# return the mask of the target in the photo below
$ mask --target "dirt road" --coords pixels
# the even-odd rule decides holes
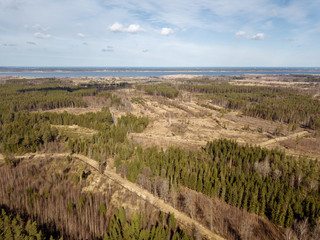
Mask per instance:
[[[292,138],[301,137],[307,135],[308,133],[307,131],[303,131],[301,132],[295,133],[288,136],[280,137],[268,140],[268,141],[263,142],[259,144],[262,147],[264,147],[272,144],[278,142],[286,140]]]

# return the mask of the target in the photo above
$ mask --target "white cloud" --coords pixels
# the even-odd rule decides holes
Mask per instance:
[[[131,24],[126,28],[121,24],[117,22],[114,23],[114,24],[109,27],[109,30],[113,32],[121,32],[134,33],[143,32],[146,30],[144,29],[139,25],[137,24]]]
[[[123,32],[124,30],[123,25],[117,22],[114,23],[114,24],[109,27],[109,30],[113,32]]]
[[[258,33],[250,37],[250,39],[255,40],[264,40],[265,36],[265,34],[263,33]]]
[[[170,35],[174,33],[173,29],[169,28],[165,28],[167,27],[161,29],[161,33],[162,35],[166,35],[166,36]]]
[[[247,38],[248,36],[246,32],[244,31],[239,31],[233,36],[236,38]]]
[[[141,25],[135,24],[131,24],[126,30],[125,28],[126,32],[133,33],[135,33],[143,31],[145,31],[144,29],[139,26]]]
[[[34,33],[34,37],[41,39],[46,39],[51,38],[51,35],[49,34],[44,34],[39,32],[35,32],[37,33]]]
[[[81,38],[84,38],[85,36],[85,34],[81,33],[77,33],[77,36]]]
[[[264,40],[265,36],[265,34],[263,33],[257,33],[253,35],[249,35],[247,32],[243,31],[239,31],[235,33],[234,37],[240,39],[238,38],[242,38],[254,40]]]

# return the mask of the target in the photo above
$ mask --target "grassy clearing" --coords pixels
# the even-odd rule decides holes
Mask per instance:
[[[70,138],[74,138],[74,139],[78,138],[82,139],[91,138],[93,135],[98,133],[98,131],[91,129],[83,127],[81,127],[77,125],[70,125],[72,126],[64,125],[50,125],[53,127],[57,128],[61,136],[64,136]]]

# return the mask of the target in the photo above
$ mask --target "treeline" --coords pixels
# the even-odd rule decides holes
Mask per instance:
[[[53,83],[47,85],[43,85],[29,86],[29,82],[27,81],[22,81],[17,84],[12,84],[10,81],[9,83],[0,85],[0,95],[2,96],[1,100],[0,113],[5,113],[11,111],[17,112],[20,111],[25,110],[29,111],[41,109],[44,110],[66,107],[86,107],[87,103],[75,92],[71,92],[69,87],[60,87],[59,84]],[[91,94],[90,92],[86,94]]]
[[[295,219],[299,221],[308,218],[312,227],[320,216],[320,189],[319,185],[320,177],[320,165],[318,160],[297,159],[287,156],[283,152],[276,150],[268,150],[263,148],[251,146],[241,146],[230,140],[221,139],[209,142],[203,150],[195,151],[187,151],[176,147],[172,147],[165,151],[159,151],[155,148],[143,149],[139,147],[135,150],[134,159],[118,161],[117,166],[119,172],[130,180],[139,184],[143,187],[165,199],[166,199],[171,190],[179,186],[184,186],[212,197],[217,197],[232,205],[250,212],[265,216],[273,222],[281,226],[292,227]],[[121,149],[129,152],[130,149]]]
[[[148,214],[129,213],[122,208],[117,210],[111,202],[112,195],[117,188],[113,187],[108,190],[105,194],[86,192],[82,189],[87,185],[86,180],[88,176],[91,172],[71,164],[75,160],[69,159],[59,159],[54,160],[48,158],[26,163],[22,161],[19,165],[14,168],[3,166],[0,169],[0,204],[24,216],[29,216],[30,220],[25,227],[26,233],[31,237],[23,239],[49,239],[48,231],[54,233],[52,238],[81,239],[164,239],[168,238],[175,239],[191,239],[185,231],[179,228],[173,215],[169,215],[159,212],[155,214],[149,210]],[[3,225],[0,224],[0,237],[4,235],[4,239],[20,239],[22,238],[9,238],[9,236],[18,234],[20,221],[2,215],[0,218],[0,223],[3,218]],[[39,230],[35,221],[41,225],[45,225],[48,232],[44,232]],[[20,234],[24,234],[23,227]]]
[[[179,95],[179,91],[174,85],[167,83],[163,83],[159,84],[145,85],[140,85],[136,87],[141,90],[141,89],[145,91],[147,94],[152,95],[162,96],[170,98],[175,98]]]
[[[87,107],[88,103],[82,98],[86,96],[94,96],[107,98],[111,99],[112,104],[121,104],[120,99],[110,93],[109,90],[113,90],[119,88],[127,87],[129,85],[125,83],[116,85],[100,84],[75,85],[71,82],[66,80],[62,81],[54,79],[15,79],[6,81],[6,83],[0,85],[0,94],[2,97],[0,100],[0,113],[6,113],[11,111],[16,112],[26,110],[26,111],[45,110],[67,107]]]
[[[320,102],[307,95],[303,95],[294,90],[290,89],[252,86],[241,86],[226,84],[203,85],[185,84],[180,86],[182,89],[193,92],[204,94],[203,98],[211,99],[212,103],[231,109],[241,110],[246,115],[276,121],[284,122],[290,124],[298,124],[313,129],[320,129]]]
[[[320,82],[320,77],[316,75],[306,75],[292,74],[290,77],[290,79],[286,79],[283,81],[294,82],[301,82],[301,79],[302,77],[302,81],[307,82],[313,82],[315,83]]]

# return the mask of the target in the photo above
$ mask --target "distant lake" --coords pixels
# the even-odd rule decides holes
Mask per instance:
[[[162,68],[144,67],[131,68],[116,67],[112,68],[94,67],[0,67],[0,76],[10,76],[33,77],[161,77],[167,75],[187,74],[190,75],[219,76],[232,76],[248,74],[304,74],[320,74],[320,68],[255,68],[215,67],[196,67],[174,68]]]

